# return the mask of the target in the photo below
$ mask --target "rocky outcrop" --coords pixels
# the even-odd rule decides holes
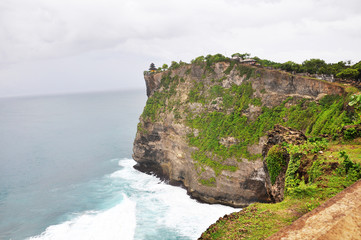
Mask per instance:
[[[144,76],[146,85],[146,93],[148,97],[151,96],[158,87],[160,83],[162,75],[162,73],[157,73],[145,72]]]
[[[265,186],[265,174],[262,161],[250,161],[246,160],[239,162],[234,159],[227,159],[228,163],[236,165],[238,169],[236,172],[224,171],[217,177],[211,168],[206,168],[201,177],[206,179],[217,178],[216,186],[203,185],[199,181],[199,174],[195,167],[195,163],[192,157],[193,148],[189,146],[185,136],[192,130],[181,124],[174,124],[172,119],[165,119],[162,123],[146,124],[147,133],[138,131],[135,139],[133,151],[133,157],[137,162],[135,168],[143,172],[153,174],[173,185],[183,185],[187,190],[189,195],[201,201],[209,203],[218,203],[238,207],[243,207],[253,202],[270,202]]]
[[[216,85],[226,90],[249,83],[253,89],[251,97],[260,100],[259,104],[250,104],[244,106],[241,114],[249,121],[255,121],[262,112],[262,107],[275,107],[291,97],[287,104],[291,106],[299,99],[303,98],[315,101],[322,96],[329,94],[344,94],[343,88],[335,84],[273,70],[236,64],[233,68],[230,62],[218,62],[209,69],[203,64],[188,64],[175,69],[153,74],[145,73],[145,78],[149,100],[140,121],[134,144],[133,157],[137,164],[135,168],[141,171],[154,174],[172,184],[183,185],[191,196],[208,203],[219,203],[236,207],[242,207],[254,202],[272,202],[268,181],[262,157],[262,149],[267,138],[260,136],[259,141],[250,143],[243,151],[247,151],[250,157],[220,157],[212,151],[202,152],[204,160],[195,160],[194,153],[200,149],[190,144],[189,136],[199,136],[199,129],[190,126],[188,120],[197,115],[208,112],[221,112],[225,114],[230,114],[240,106],[226,106],[224,98],[211,94],[211,88],[216,92]],[[219,145],[231,150],[235,145],[248,140],[229,135],[218,139]],[[212,164],[201,162],[210,157],[219,168],[219,172]],[[285,139],[293,134],[281,136]],[[199,102],[196,98],[202,98]],[[191,100],[191,95],[195,100]]]
[[[285,162],[281,170],[274,183],[274,184],[271,183],[266,160],[267,154],[271,147],[284,143],[295,145],[300,145],[304,143],[307,139],[307,138],[302,132],[292,128],[286,127],[279,125],[275,125],[274,130],[267,132],[267,143],[263,146],[262,153],[264,160],[264,166],[266,170],[266,185],[267,191],[269,195],[273,202],[280,202],[284,199],[285,177],[287,168],[290,157],[285,148],[282,152],[282,157]]]

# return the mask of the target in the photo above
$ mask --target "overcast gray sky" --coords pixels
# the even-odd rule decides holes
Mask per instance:
[[[189,61],[197,56],[218,53],[230,56],[234,52],[247,52],[259,57],[281,62],[292,60],[300,63],[309,58],[320,58],[330,62],[345,60],[361,61],[361,0],[355,0],[183,0],[10,0],[0,0],[0,97],[11,96],[111,90],[144,88],[143,72],[152,61],[158,66],[173,61]]]

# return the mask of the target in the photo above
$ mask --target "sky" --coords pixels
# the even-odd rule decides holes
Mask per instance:
[[[148,69],[152,61],[158,66],[180,60],[188,62],[201,55],[220,53],[227,56],[237,52],[244,53],[279,62],[291,60],[299,63],[312,58],[320,58],[328,62],[334,62],[351,60],[354,64],[361,60],[361,1],[356,0],[197,0],[17,0],[0,0],[0,97],[59,94],[67,93],[140,89],[145,89],[143,71]]]

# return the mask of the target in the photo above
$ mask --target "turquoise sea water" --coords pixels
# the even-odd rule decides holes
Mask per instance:
[[[189,198],[184,189],[167,185],[156,178],[132,169],[135,162],[131,159],[133,142],[139,117],[145,104],[146,98],[144,91],[98,93],[57,96],[0,99],[0,239],[153,239],[196,239],[209,225],[225,214],[236,211],[232,208],[218,205],[201,204]]]

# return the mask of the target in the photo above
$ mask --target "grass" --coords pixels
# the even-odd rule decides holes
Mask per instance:
[[[292,200],[274,204],[257,203],[253,204],[241,211],[236,213],[233,213],[217,221],[215,224],[211,225],[207,231],[203,233],[200,239],[206,240],[207,239],[218,239],[216,240],[229,239],[235,240],[242,239],[250,239],[255,240],[264,239],[276,232],[281,228],[290,224],[302,214],[302,210],[298,207],[302,201],[291,199]]]
[[[342,151],[346,152],[348,156],[356,162],[361,163],[361,139],[359,138],[353,141],[345,142],[334,142],[330,148],[326,151],[324,152],[324,156],[328,158],[330,160],[338,158],[338,152]]]
[[[302,169],[298,168],[298,172],[293,177],[298,183],[291,187],[295,190],[285,194],[285,199],[281,202],[272,204],[260,203],[253,204],[245,208],[239,212],[233,213],[222,218],[208,228],[202,235],[200,239],[206,240],[215,239],[252,239],[256,240],[265,239],[291,223],[306,213],[317,207],[328,199],[334,196],[355,182],[356,180],[361,178],[361,169],[357,178],[350,178],[350,172],[346,174],[344,162],[347,157],[350,157],[351,161],[355,165],[361,161],[361,151],[359,147],[361,138],[345,144],[336,142],[329,143],[327,148],[323,151],[313,152],[309,143],[304,143],[309,147],[301,147],[294,151],[293,154],[298,153],[304,154],[299,159],[301,165],[305,166],[305,162],[308,162],[307,167]],[[346,157],[339,152],[343,150],[346,152]],[[313,178],[309,178],[313,174]]]

